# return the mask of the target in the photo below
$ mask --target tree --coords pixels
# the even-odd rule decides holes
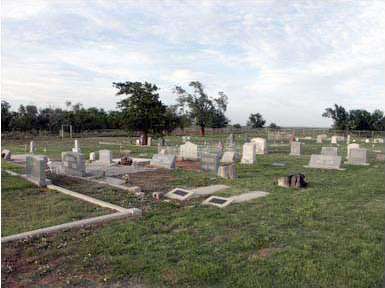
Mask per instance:
[[[266,122],[263,118],[261,114],[260,113],[256,113],[254,114],[250,114],[249,119],[247,123],[247,126],[253,128],[260,128],[264,127],[264,126]]]
[[[234,124],[233,127],[237,129],[241,129],[242,128],[240,124],[238,123]]]
[[[10,105],[7,101],[3,101],[2,99],[1,104],[1,127],[3,131],[9,131],[10,129],[9,125],[12,117],[12,113],[10,111],[11,106]]]
[[[345,130],[349,128],[349,114],[345,109],[345,108],[336,104],[335,103],[334,108],[334,109],[329,107],[325,109],[325,112],[321,115],[324,117],[333,119],[334,123],[333,124],[333,128],[339,130]]]
[[[117,95],[127,95],[128,97],[118,102],[118,107],[122,110],[125,127],[132,131],[140,131],[143,138],[143,145],[147,144],[148,133],[161,134],[164,129],[166,107],[159,99],[158,88],[157,86],[147,82],[143,83],[139,82],[132,82],[128,81],[124,83],[113,83],[113,86],[118,89]]]
[[[274,129],[278,129],[276,130],[280,129],[280,126],[279,126],[272,122],[271,124],[270,122],[269,128]]]
[[[217,98],[211,98],[205,93],[203,85],[197,81],[193,81],[188,85],[193,89],[192,93],[188,93],[186,90],[179,86],[176,86],[174,91],[177,95],[178,104],[183,110],[187,108],[190,117],[199,128],[200,126],[201,136],[205,136],[205,128],[207,127],[218,128],[225,127],[229,121],[225,116],[225,112],[227,108],[228,101],[227,97],[223,92],[219,92]]]

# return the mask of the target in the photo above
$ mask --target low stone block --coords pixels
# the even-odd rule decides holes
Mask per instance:
[[[345,170],[341,168],[340,169],[341,161],[341,156],[329,155],[322,155],[313,154],[308,165],[304,167],[309,168],[327,169],[338,170]]]

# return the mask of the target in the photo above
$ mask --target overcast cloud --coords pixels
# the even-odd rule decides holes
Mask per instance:
[[[197,80],[203,83],[211,95],[215,96],[218,91],[224,91],[229,97],[229,107],[227,115],[234,123],[245,123],[250,113],[261,112],[268,122],[273,122],[283,126],[330,126],[330,120],[321,117],[323,110],[337,102],[349,109],[363,108],[371,111],[385,108],[384,76],[385,70],[385,1],[147,1],[40,1],[2,0],[2,99],[10,102],[14,108],[21,104],[34,104],[41,107],[52,106],[64,107],[65,100],[83,103],[85,107],[96,106],[110,110],[116,108],[117,97],[111,82],[122,81],[151,81],[161,88],[161,99],[168,104],[176,103],[172,91],[173,85],[187,86],[190,81]]]

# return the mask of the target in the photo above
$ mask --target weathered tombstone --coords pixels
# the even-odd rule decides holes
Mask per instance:
[[[336,137],[335,135],[331,137],[331,143],[334,144],[338,144],[337,135]]]
[[[227,164],[223,165],[220,165],[218,169],[218,176],[227,179],[233,179],[237,178],[236,167],[236,165],[234,164]]]
[[[148,137],[147,142],[147,146],[151,146],[152,144],[152,138],[150,137]]]
[[[99,162],[108,164],[112,163],[112,154],[111,150],[99,150]]]
[[[235,143],[234,136],[232,133],[228,136],[227,141],[227,148],[232,151],[233,150],[235,149]]]
[[[351,143],[353,144],[348,144],[347,147],[347,160],[349,157],[351,148],[352,149],[356,149],[360,148],[359,144],[355,143]]]
[[[321,151],[321,155],[326,155],[337,156],[338,154],[338,148],[336,147],[322,147]]]
[[[30,141],[30,151],[28,151],[32,154],[34,154],[36,151],[36,146],[34,141]]]
[[[184,160],[198,160],[198,146],[195,144],[188,141],[186,143],[180,146],[179,153],[181,159]]]
[[[176,167],[176,157],[175,155],[165,154],[167,155],[161,154],[154,154],[151,160],[150,164],[153,166],[169,169],[175,169]]]
[[[256,154],[261,154],[259,155],[265,154],[269,153],[268,152],[266,139],[257,137],[258,138],[253,138],[252,137],[251,142],[255,143],[256,150]]]
[[[62,160],[63,164],[64,174],[71,176],[79,176],[81,177],[85,176],[86,172],[84,155],[82,153],[72,152],[62,152]]]
[[[77,139],[75,139],[74,142],[74,148],[72,148],[72,152],[79,153],[81,153],[81,148],[80,150],[79,144]]]
[[[96,153],[95,152],[91,152],[89,155],[89,160],[92,161],[96,161]]]
[[[349,144],[350,144],[351,136],[349,133],[347,136],[346,143]]]
[[[317,143],[323,143],[323,141],[327,139],[327,135],[325,134],[319,134],[321,135],[317,135]]]
[[[26,177],[30,180],[36,184],[41,187],[46,187],[47,183],[46,182],[46,178],[45,171],[47,163],[47,157],[42,155],[27,155],[26,158]]]
[[[202,151],[201,154],[201,160],[200,158],[201,166],[201,171],[212,172],[216,174],[217,174],[222,154],[218,151],[217,153],[212,153],[204,151]]]
[[[6,149],[3,149],[1,153],[1,157],[6,160],[11,160],[11,154],[10,150]]]
[[[237,158],[236,157],[236,153],[231,151],[228,151],[224,152],[220,162],[222,163],[229,164],[236,162]]]
[[[364,165],[366,166],[370,164],[367,161],[367,149],[361,148],[351,148],[350,151],[349,155],[348,160],[349,161],[345,162],[346,164],[357,165]]]
[[[385,154],[383,153],[378,153],[380,154],[376,154],[376,161],[379,161],[384,162],[385,160]]]
[[[295,141],[291,142],[291,148],[290,155],[295,156],[299,156],[303,155],[304,145],[303,143],[299,142],[293,142]]]
[[[249,143],[245,143],[243,146],[243,150],[241,162],[243,164],[255,164],[256,162],[256,152],[255,143],[251,143],[253,142]]]
[[[341,170],[345,170],[341,168],[340,169],[341,161],[341,156],[329,155],[322,155],[312,154],[311,157],[309,164],[305,167],[309,168],[328,169]]]

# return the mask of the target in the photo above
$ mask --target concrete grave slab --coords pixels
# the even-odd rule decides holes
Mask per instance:
[[[227,207],[229,205],[233,202],[233,198],[227,198],[216,196],[210,196],[210,197],[203,201],[202,204],[203,205],[210,205],[215,206],[221,208]]]
[[[230,197],[231,198],[233,199],[232,203],[238,203],[247,202],[258,198],[265,197],[270,194],[268,192],[260,191],[255,191],[251,192],[245,193],[242,194]]]

